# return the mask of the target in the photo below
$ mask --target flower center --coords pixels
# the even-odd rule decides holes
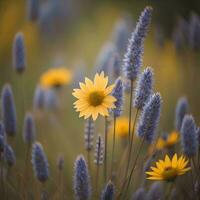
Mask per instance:
[[[164,179],[164,180],[171,181],[172,181],[176,178],[177,174],[177,170],[176,169],[171,167],[167,167],[167,169],[166,167],[162,175]]]
[[[58,88],[62,86],[62,84],[58,81],[54,81],[53,86],[53,87]]]
[[[101,105],[103,101],[104,97],[103,92],[97,91],[93,91],[95,92],[91,92],[89,96],[89,101],[91,105],[96,107],[97,106]]]

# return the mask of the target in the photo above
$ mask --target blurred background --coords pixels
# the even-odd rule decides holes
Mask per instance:
[[[77,86],[77,82],[82,80],[86,76],[91,77],[98,62],[99,57],[102,50],[108,42],[116,45],[120,45],[117,33],[122,29],[124,40],[127,41],[133,30],[140,13],[146,5],[150,5],[154,8],[153,17],[153,22],[148,36],[145,43],[144,63],[144,67],[149,66],[153,67],[155,74],[155,90],[160,92],[163,97],[163,104],[160,128],[160,132],[174,130],[174,115],[177,99],[181,96],[186,96],[190,104],[190,110],[194,115],[199,126],[200,114],[200,86],[199,82],[200,72],[200,55],[199,51],[200,43],[198,36],[192,46],[183,38],[182,31],[186,27],[187,31],[191,25],[194,15],[199,20],[198,15],[200,12],[200,1],[196,0],[170,0],[166,1],[156,0],[141,1],[129,0],[40,0],[40,12],[37,20],[30,20],[28,17],[28,8],[27,1],[23,0],[0,0],[0,83],[1,87],[6,83],[11,83],[15,97],[18,117],[19,131],[17,138],[17,143],[16,154],[19,158],[18,162],[23,159],[23,147],[17,144],[23,143],[21,137],[21,131],[23,120],[23,113],[22,96],[25,100],[25,110],[33,111],[33,101],[35,88],[37,87],[40,77],[46,70],[52,67],[64,66],[72,70],[73,78],[72,84],[65,87],[59,93],[59,105],[57,108],[41,114],[36,113],[37,139],[41,141],[48,155],[52,170],[55,165],[56,159],[59,152],[63,152],[65,159],[66,173],[69,177],[66,179],[68,185],[71,184],[71,176],[73,168],[73,161],[80,152],[84,150],[83,134],[84,120],[78,118],[78,113],[75,112],[72,105],[74,100],[71,94],[73,88]],[[27,58],[27,67],[26,71],[23,75],[23,92],[19,82],[21,82],[21,76],[15,73],[12,67],[12,46],[15,34],[19,31],[23,31],[25,37],[25,41]],[[120,59],[122,60],[126,44],[120,48]],[[100,125],[96,128],[99,132],[104,131]]]

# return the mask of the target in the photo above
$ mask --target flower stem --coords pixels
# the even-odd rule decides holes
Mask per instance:
[[[115,150],[115,142],[116,128],[116,118],[114,115],[114,124],[113,137],[113,141],[112,152],[111,167],[111,173],[110,176],[112,180],[113,167],[115,155],[114,156]]]
[[[165,198],[166,200],[170,199],[170,195],[174,185],[174,183],[172,182],[169,187],[168,191]]]
[[[136,166],[140,153],[144,143],[144,137],[143,137],[139,147],[138,150],[137,154],[136,155],[135,162],[134,160],[133,166],[130,173],[127,184],[126,189],[124,194],[125,194],[126,197],[128,190],[128,189],[130,185],[132,176]]]
[[[96,197],[98,197],[98,188],[99,174],[99,165],[97,165],[96,168],[96,178],[95,183],[96,193]]]
[[[104,156],[104,183],[108,182],[107,181],[107,147],[108,143],[107,145],[108,141],[107,135],[108,131],[108,119],[109,118],[105,117],[105,137],[104,135],[105,139],[105,143]]]
[[[87,150],[87,156],[88,166],[88,170],[91,171],[91,167],[90,158],[90,150]]]
[[[140,110],[137,109],[135,114],[134,123],[133,121],[133,126],[131,134],[131,141],[130,142],[128,154],[127,163],[125,174],[125,180],[128,174],[128,171],[130,163],[131,157],[132,148],[134,135],[136,122],[137,121],[138,111]]]
[[[131,155],[132,148],[133,142],[134,132],[137,119],[137,117],[139,112],[138,108],[136,111],[134,120],[132,130],[131,137],[130,146],[129,144],[127,151],[128,149],[127,163],[125,171],[125,173],[123,182],[120,192],[120,195],[125,185],[128,173],[129,165],[130,165]]]
[[[130,143],[131,129],[132,114],[132,106],[133,92],[133,81],[131,81],[130,96],[129,112],[129,128],[128,135],[129,145]]]
[[[1,161],[0,164],[1,165],[0,168],[1,171],[0,172],[1,185],[2,191],[2,199],[4,199],[5,195],[5,191],[4,182],[4,178],[3,169],[4,171],[3,166],[3,161]],[[0,159],[1,159],[1,158],[0,157]]]

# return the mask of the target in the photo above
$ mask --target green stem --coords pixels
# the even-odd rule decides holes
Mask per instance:
[[[2,199],[6,198],[5,197],[5,193],[4,180],[3,169],[4,171],[3,166],[3,161],[0,162],[1,166],[0,164],[0,171],[1,169],[0,174],[1,183],[2,193]],[[0,159],[1,159],[1,158],[0,157]]]
[[[129,165],[130,165],[131,155],[132,148],[134,135],[135,125],[136,125],[137,117],[139,112],[138,108],[136,111],[134,120],[133,125],[131,136],[131,138],[130,145],[129,145],[127,150],[128,150],[127,164],[126,166],[124,178],[123,183],[121,187],[120,194],[121,194],[123,189],[125,186],[126,181],[128,173]]]
[[[59,190],[59,199],[62,200],[64,196],[63,193],[63,183],[62,174],[62,170],[59,170],[59,183],[58,181],[59,188],[58,186]]]
[[[96,193],[96,197],[98,197],[98,188],[99,174],[99,165],[97,165],[96,168],[96,178],[95,183]]]
[[[136,166],[140,153],[144,143],[144,137],[143,137],[139,147],[138,150],[137,154],[136,155],[135,162],[134,160],[133,166],[131,170],[131,172],[129,176],[126,189],[124,195],[125,193],[125,197],[127,195],[128,189],[130,185],[132,176]]]
[[[129,112],[129,125],[128,138],[130,144],[131,127],[132,115],[132,106],[133,92],[133,81],[131,81],[130,96]]]
[[[88,170],[91,171],[90,158],[90,150],[87,150],[87,156],[88,166]]]
[[[131,139],[129,149],[127,163],[125,174],[125,179],[126,179],[128,172],[129,167],[131,158],[131,154],[132,150],[133,142],[134,135],[136,122],[137,121],[138,111],[139,111],[137,108],[135,115],[133,126],[131,134]]]
[[[107,181],[107,147],[108,143],[107,145],[108,141],[108,137],[107,139],[108,135],[107,137],[108,129],[108,120],[106,116],[105,118],[105,137],[104,135],[105,139],[105,143],[104,156],[104,183],[108,182]]]
[[[166,200],[170,199],[170,195],[174,185],[174,183],[171,183],[169,187],[168,191],[165,198]]]
[[[111,167],[111,175],[110,176],[112,180],[113,167],[115,155],[114,156],[115,150],[115,142],[116,128],[116,118],[114,115],[114,124],[113,137],[113,141],[112,152]]]

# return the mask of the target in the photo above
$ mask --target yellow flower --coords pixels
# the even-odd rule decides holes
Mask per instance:
[[[118,119],[117,117],[116,126],[116,135],[120,137],[124,137],[128,136],[129,128],[129,121],[127,117],[119,117]],[[113,126],[112,124],[112,129],[110,130],[113,130]]]
[[[112,92],[114,85],[107,87],[108,81],[108,77],[104,77],[104,72],[101,72],[101,74],[96,73],[93,83],[90,79],[86,78],[85,79],[85,83],[79,83],[80,87],[80,89],[74,89],[73,96],[77,98],[78,99],[74,104],[74,106],[77,112],[80,112],[79,118],[80,117],[84,116],[85,119],[90,117],[91,115],[94,121],[95,120],[96,120],[99,114],[103,116],[109,116],[108,109],[115,108],[114,102],[117,100],[112,96],[109,94]]]
[[[168,135],[167,138],[164,138],[160,137],[157,142],[156,147],[156,149],[160,150],[164,148],[169,148],[171,147],[178,142],[179,138],[179,133],[175,131],[174,131]]]
[[[67,69],[63,67],[61,67],[59,68],[50,69],[41,76],[40,81],[40,85],[45,88],[58,87],[65,85],[71,82],[72,76],[71,72]]]
[[[182,155],[178,160],[177,155],[176,153],[170,161],[170,159],[168,155],[165,156],[165,160],[160,160],[157,162],[156,163],[156,167],[151,167],[151,170],[153,170],[145,173],[149,175],[150,176],[146,179],[154,180],[158,180],[173,181],[177,176],[185,174],[185,173],[191,169],[190,167],[186,167],[188,163],[188,159],[187,159]]]

